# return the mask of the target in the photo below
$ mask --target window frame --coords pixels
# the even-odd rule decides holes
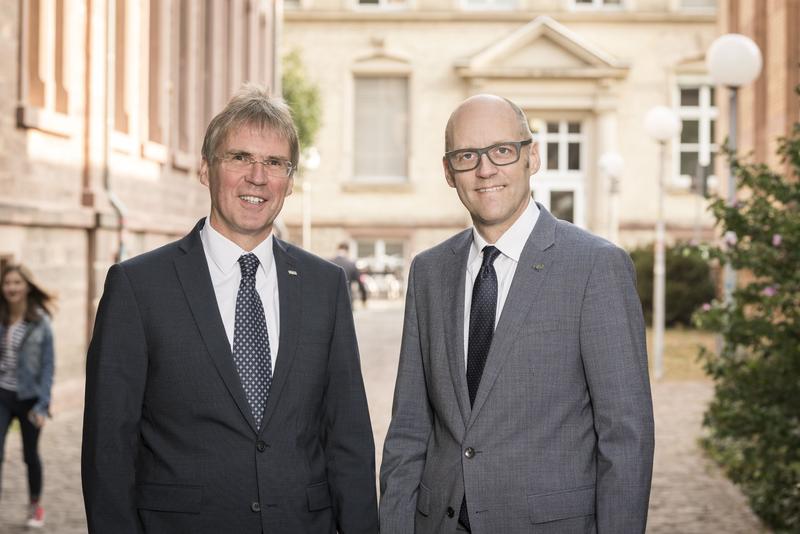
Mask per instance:
[[[354,184],[387,185],[403,185],[410,184],[412,135],[411,131],[412,97],[411,77],[409,73],[401,72],[377,72],[353,71],[351,75],[352,91],[352,106],[351,110],[352,130],[350,137],[350,141],[352,149],[350,160],[351,164],[350,181]],[[404,158],[405,168],[403,175],[388,175],[358,174],[356,153],[358,149],[356,143],[357,130],[358,126],[356,117],[358,105],[358,100],[356,96],[358,79],[400,79],[405,80],[406,94],[406,113],[405,136],[406,142]]]
[[[621,11],[629,9],[628,0],[620,0],[620,4],[606,4],[606,0],[592,0],[591,4],[580,3],[576,0],[569,0],[570,4],[570,9],[576,11],[596,11],[600,10],[607,11]]]
[[[535,132],[533,138],[538,147],[540,158],[540,169],[530,180],[530,188],[536,201],[549,210],[551,209],[552,192],[573,192],[573,223],[581,228],[586,228],[586,204],[585,193],[589,177],[588,170],[589,129],[590,123],[587,117],[564,113],[557,117],[550,113],[544,114],[528,111],[527,115],[531,124],[541,120],[543,128]],[[547,169],[547,143],[553,139],[558,143],[559,169]],[[568,148],[570,142],[578,142],[580,147],[580,169],[572,170],[568,169]],[[569,123],[579,123],[580,133],[568,133]],[[559,126],[558,132],[547,133],[547,124],[557,122]]]
[[[710,163],[708,167],[706,180],[716,179],[712,156],[720,154],[721,145],[718,140],[711,142],[712,130],[712,121],[719,121],[719,109],[717,105],[710,102],[710,92],[714,89],[716,101],[719,97],[719,90],[707,76],[678,76],[674,88],[674,100],[676,113],[681,121],[682,127],[685,120],[698,120],[698,143],[682,143],[681,134],[677,135],[672,148],[673,163],[672,181],[677,184],[686,183],[693,184],[695,176],[683,174],[681,170],[681,155],[685,152],[697,152],[699,161],[704,150],[708,151]],[[681,106],[681,89],[699,89],[699,101],[698,106]]]

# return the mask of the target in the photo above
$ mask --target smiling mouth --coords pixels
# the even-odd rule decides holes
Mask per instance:
[[[265,200],[259,197],[247,195],[242,195],[238,197],[240,198],[240,199],[253,205],[259,205],[265,202]]]
[[[501,190],[506,186],[502,185],[497,186],[482,188],[475,190],[479,193],[485,193],[496,192]]]

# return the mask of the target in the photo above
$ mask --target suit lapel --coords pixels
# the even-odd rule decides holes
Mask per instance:
[[[467,264],[472,238],[471,229],[457,236],[450,251],[453,257],[448,261],[444,261],[442,286],[444,290],[442,304],[443,320],[445,327],[445,340],[450,371],[458,404],[465,426],[471,411],[465,373],[464,355],[464,315],[465,281]]]
[[[262,431],[268,425],[269,421],[275,410],[292,365],[300,334],[302,313],[301,286],[303,273],[297,269],[296,261],[289,251],[290,246],[274,237],[273,242],[273,250],[278,283],[280,316],[280,337],[279,352],[275,362],[272,384],[261,427]]]
[[[177,275],[204,343],[218,372],[242,415],[255,432],[254,420],[236,369],[228,340],[220,314],[199,232],[203,225],[202,219],[192,232],[183,239],[178,247],[185,253],[174,260]]]
[[[550,248],[554,243],[556,220],[545,208],[539,205],[540,211],[539,218],[523,249],[502,311],[494,334],[490,350],[469,420],[468,427],[475,421],[478,413],[486,401],[501,370],[518,337],[524,320],[537,299],[537,295],[545,276],[552,264],[552,256]]]

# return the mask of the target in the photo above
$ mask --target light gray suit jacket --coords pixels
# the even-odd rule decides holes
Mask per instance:
[[[465,491],[473,534],[534,533],[637,533],[645,530],[652,470],[654,434],[643,320],[631,259],[623,250],[570,224],[556,219],[540,205],[540,217],[524,248],[497,326],[474,406],[470,407],[465,374],[463,336],[465,272],[472,237],[469,229],[414,258],[408,284],[404,329],[391,423],[385,443],[381,473],[381,534],[441,534],[455,531],[459,508]]]

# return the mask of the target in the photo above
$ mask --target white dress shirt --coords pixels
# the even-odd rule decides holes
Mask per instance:
[[[246,251],[215,230],[211,225],[208,216],[200,234],[219,310],[232,352],[234,334],[236,301],[241,279],[241,270],[238,260],[240,256],[252,252],[258,257],[260,264],[256,272],[255,286],[261,300],[264,309],[269,340],[272,370],[274,372],[276,357],[278,353],[280,325],[278,284],[273,251],[273,238],[272,233],[251,251]]]
[[[495,328],[499,319],[523,249],[538,219],[540,211],[535,202],[531,200],[525,210],[507,231],[493,244],[500,252],[493,264],[497,275],[498,285],[498,299],[495,316]],[[481,267],[483,259],[483,248],[490,244],[477,231],[473,226],[473,242],[469,253],[465,283],[464,330],[464,345],[465,371],[468,357],[469,327],[471,303],[473,286]]]

